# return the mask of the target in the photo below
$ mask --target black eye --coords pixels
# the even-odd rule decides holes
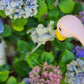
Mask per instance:
[[[62,31],[60,27],[59,29],[61,31]]]

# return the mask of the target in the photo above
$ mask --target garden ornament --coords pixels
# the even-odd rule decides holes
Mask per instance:
[[[0,66],[4,65],[5,63],[6,65],[6,53],[5,52],[6,44],[2,38],[0,36]]]
[[[63,41],[67,38],[72,37],[78,39],[83,45],[84,47],[84,27],[82,23],[76,16],[71,15],[67,15],[63,17],[58,21],[57,26],[56,34],[58,39],[61,41]]]

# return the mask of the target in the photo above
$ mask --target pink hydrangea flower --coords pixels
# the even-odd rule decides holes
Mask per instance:
[[[62,78],[62,73],[60,69],[59,71],[59,66],[57,66],[57,67],[50,64],[49,66],[47,63],[48,62],[44,63],[44,65],[42,67],[38,66],[34,67],[32,71],[30,72],[29,77],[30,84],[60,84],[60,82]]]

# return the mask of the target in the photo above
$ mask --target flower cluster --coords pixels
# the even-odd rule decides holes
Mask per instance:
[[[49,23],[47,27],[45,27],[41,24],[39,24],[37,28],[33,28],[32,30],[28,31],[28,33],[31,32],[31,37],[34,43],[46,44],[45,43],[46,41],[50,41],[54,40],[54,39],[56,36],[56,32],[53,28],[53,26],[54,22],[52,21],[50,21],[50,25]]]
[[[4,29],[4,27],[2,21],[0,19],[0,34],[3,33]]]
[[[61,78],[62,80],[62,75],[61,70],[58,70],[59,66],[56,66],[58,67],[51,65],[46,64],[48,63],[43,63],[45,64],[41,67],[37,66],[33,68],[33,69],[29,74],[29,80],[31,84],[60,84]]]
[[[82,22],[84,25],[84,11],[80,11],[82,12],[79,12],[79,17],[78,15],[79,18]]]
[[[79,58],[84,58],[84,47],[81,47],[77,46],[73,51],[73,52],[75,55],[76,59]]]
[[[37,14],[37,9],[38,5],[37,4],[37,0],[0,0],[0,10],[4,10],[6,15],[10,17],[11,18],[17,19],[18,18],[24,17],[25,18],[33,16]]]
[[[65,82],[69,84],[84,84],[84,61],[80,59],[75,60],[77,61],[72,61],[71,63],[67,65],[67,71],[65,75]]]

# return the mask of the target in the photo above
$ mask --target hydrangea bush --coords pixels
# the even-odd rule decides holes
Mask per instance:
[[[75,47],[75,49],[73,51],[73,52],[75,55],[76,59],[79,58],[84,58],[84,47],[80,47],[79,46]]]
[[[4,10],[5,14],[11,18],[14,18],[15,19],[23,17],[26,18],[33,16],[37,14],[37,9],[38,5],[37,4],[37,0],[0,0],[0,10]]]
[[[67,82],[69,84],[83,84],[84,82],[84,61],[80,59],[75,60],[77,61],[73,61],[69,64],[67,64],[67,71],[65,75],[65,82]]]
[[[43,63],[45,64],[41,67],[37,66],[33,68],[33,69],[29,74],[29,80],[31,84],[42,84],[40,83],[45,84],[60,84],[61,78],[62,80],[62,75],[61,70],[57,69],[60,67],[58,65],[57,67],[52,65],[48,65],[47,63]]]
[[[3,38],[7,46],[3,51],[6,55],[6,58],[5,58],[7,62],[5,65],[1,65],[0,68],[0,84],[68,84],[83,84],[84,82],[84,47],[76,40],[72,38],[65,39],[67,40],[63,42],[61,42],[57,39],[56,34],[57,23],[59,19],[65,15],[71,14],[78,17],[82,22],[84,25],[84,5],[82,5],[83,3],[77,1],[79,0],[0,0],[0,37]],[[1,45],[2,41],[0,38],[0,43]],[[2,53],[3,52],[0,52],[0,56]],[[4,44],[2,47],[3,48]]]
[[[82,22],[84,25],[84,11],[80,11],[82,12],[79,12],[79,17],[78,15],[79,18]]]

